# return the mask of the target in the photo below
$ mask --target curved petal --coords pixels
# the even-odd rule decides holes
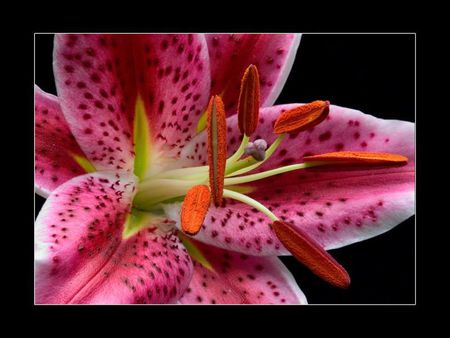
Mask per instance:
[[[35,184],[36,192],[45,198],[57,187],[68,180],[76,176],[84,174],[85,171],[76,160],[76,158],[85,158],[85,156],[75,140],[68,127],[60,108],[57,97],[42,91],[39,87],[35,85]]]
[[[134,54],[135,66],[137,72],[139,93],[144,103],[149,123],[150,131],[154,142],[163,146],[164,156],[177,156],[186,142],[190,141],[196,133],[195,129],[199,118],[206,108],[209,99],[210,85],[210,69],[207,45],[203,34],[147,34],[135,36]]]
[[[81,148],[98,170],[133,170],[134,153],[132,135],[132,122],[134,111],[130,101],[131,93],[135,92],[135,85],[130,78],[134,74],[132,69],[127,69],[132,63],[128,52],[130,48],[129,40],[126,36],[116,35],[111,37],[95,34],[56,34],[54,48],[54,71],[58,95],[63,113],[72,132]]]
[[[185,304],[307,304],[306,298],[296,283],[292,275],[277,257],[255,257],[224,250],[193,241],[197,247],[212,266],[212,270],[206,268],[198,262],[194,262],[194,273],[189,287],[178,302]]]
[[[409,122],[378,119],[355,110],[335,106],[331,106],[329,118],[313,129],[297,135],[288,135],[270,159],[256,170],[257,172],[303,161],[302,156],[342,150],[363,150],[396,153],[408,157],[409,161],[408,165],[398,168],[364,170],[352,169],[319,168],[292,172],[245,184],[246,188],[253,189],[248,195],[264,204],[283,220],[292,222],[305,230],[327,249],[333,249],[369,238],[385,232],[414,214],[414,124]],[[224,208],[211,208],[206,216],[203,229],[196,235],[196,239],[223,248],[255,255],[287,254],[271,228],[271,221],[255,209],[228,199]],[[296,105],[285,105],[261,109],[260,122],[254,138],[264,138],[270,145],[277,137],[271,133],[272,125],[281,110],[291,108]],[[236,117],[231,117],[227,119],[229,134],[229,146],[237,149],[239,137]],[[204,135],[199,135],[185,150],[184,156],[190,159],[195,150],[203,149]],[[170,217],[177,217],[177,204],[166,207]]]
[[[211,91],[213,95],[222,95],[228,116],[235,113],[239,96],[240,82],[246,68],[251,64],[257,65],[260,76],[261,87],[261,105],[265,107],[273,104],[282,90],[293,64],[300,41],[301,34],[206,34],[211,65],[212,80]]]
[[[188,286],[192,272],[192,265],[186,250],[173,233],[162,233],[155,227],[149,227],[128,238],[123,238],[124,223],[130,210],[132,199],[134,195],[136,181],[134,176],[102,172],[77,177],[58,187],[48,198],[36,220],[35,280],[36,303],[79,303],[102,304],[137,303],[163,303],[176,301]]]
[[[210,86],[209,59],[205,37],[201,34],[178,34],[82,35],[62,34],[55,37],[54,65],[57,87],[63,111],[77,140],[92,162],[101,170],[129,170],[133,168],[134,155],[139,158],[144,174],[162,161],[151,161],[164,151],[164,157],[176,157],[186,142],[190,141],[195,134],[196,124],[208,101]]]

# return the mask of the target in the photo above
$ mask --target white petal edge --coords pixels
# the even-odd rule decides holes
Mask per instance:
[[[44,198],[48,198],[48,197],[50,194],[50,192],[45,190],[42,188],[36,185],[35,186],[35,193]]]
[[[308,303],[307,299],[303,292],[299,287],[295,279],[292,274],[278,257],[270,256],[272,257],[265,257],[267,260],[271,261],[272,264],[279,267],[279,271],[287,283],[289,287],[295,294],[301,306],[302,305],[307,305]]]
[[[383,220],[379,220],[384,224],[368,229],[363,233],[358,230],[355,236],[347,235],[344,240],[337,242],[337,241],[331,245],[325,245],[324,249],[327,250],[337,249],[343,247],[370,239],[380,235],[392,229],[406,220],[415,214],[415,191],[409,191],[405,192],[401,192],[395,195],[389,196],[389,203],[399,204],[398,213],[390,216]],[[402,207],[405,203],[409,207]],[[360,239],[360,238],[363,234],[364,238]]]

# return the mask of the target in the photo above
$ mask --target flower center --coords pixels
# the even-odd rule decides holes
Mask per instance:
[[[234,154],[227,159],[226,120],[223,102],[219,96],[212,96],[207,111],[208,165],[167,170],[141,179],[133,204],[134,209],[139,217],[139,210],[147,211],[156,218],[163,214],[163,204],[182,202],[181,219],[181,227],[184,233],[192,236],[199,232],[211,203],[218,207],[222,205],[222,198],[230,198],[246,204],[266,215],[273,223],[274,232],[286,248],[299,260],[316,274],[332,284],[341,287],[347,287],[350,279],[344,268],[337,263],[323,248],[306,234],[283,222],[264,205],[246,194],[254,190],[248,183],[296,170],[320,166],[353,165],[364,166],[395,166],[407,164],[407,159],[401,155],[366,152],[337,152],[313,156],[305,157],[304,162],[280,167],[252,174],[250,172],[269,160],[288,133],[296,134],[322,122],[329,113],[329,101],[315,101],[281,113],[274,125],[273,132],[279,136],[268,148],[265,140],[259,139],[250,142],[251,137],[257,127],[259,110],[259,77],[256,67],[252,65],[247,68],[242,80],[238,108],[238,124],[242,137],[241,144]]]

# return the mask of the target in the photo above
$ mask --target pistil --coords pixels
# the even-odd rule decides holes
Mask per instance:
[[[240,175],[255,169],[261,165],[268,160],[278,147],[280,145],[286,134],[283,134],[278,136],[276,140],[270,146],[265,153],[265,159],[261,161],[257,160],[251,156],[249,156],[233,164],[230,164],[226,169],[226,175],[227,177]]]
[[[258,139],[253,142],[249,142],[245,149],[244,154],[252,156],[255,160],[259,161],[263,161],[265,158],[265,151],[267,148],[267,142],[262,139]]]

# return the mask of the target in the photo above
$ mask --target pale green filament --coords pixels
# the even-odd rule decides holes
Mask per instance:
[[[257,161],[252,156],[239,160],[244,152],[245,147],[249,141],[249,137],[244,136],[239,148],[227,161],[224,184],[229,189],[224,189],[224,196],[235,199],[252,206],[274,220],[276,217],[266,208],[258,202],[245,195],[245,193],[249,193],[255,189],[251,186],[239,186],[243,184],[296,170],[317,166],[323,164],[323,162],[309,162],[290,165],[250,175],[234,177],[248,172],[258,167],[270,158],[281,143],[286,134],[281,134],[271,145],[266,152],[266,158],[262,161]],[[198,184],[208,184],[209,166],[197,166],[199,167],[182,168],[165,171],[155,175],[140,182],[139,190],[133,202],[137,208],[147,210],[153,207],[157,204],[170,201],[181,201],[189,189]]]
[[[236,152],[229,158],[227,160],[227,166],[230,165],[231,165],[241,158],[240,157],[244,154],[245,148],[249,141],[249,136],[245,135],[244,135],[240,145]]]
[[[205,174],[208,172],[208,166],[199,166],[197,167],[193,167],[174,169],[162,172],[152,177],[152,179],[156,178],[160,179],[161,178],[166,178],[185,179],[188,177],[196,176],[200,175]]]
[[[167,178],[174,179],[179,179],[188,180],[192,179],[196,180],[199,179],[208,173],[209,167],[207,166],[199,166],[195,167],[182,168],[174,169],[162,172],[151,177],[150,180],[157,179]],[[249,141],[249,136],[244,135],[240,146],[237,150],[232,156],[227,159],[226,164],[227,167],[230,166],[238,160],[244,154],[245,148]]]
[[[268,217],[273,221],[275,221],[279,219],[267,208],[263,205],[257,201],[247,196],[231,190],[224,189],[223,192],[223,197],[225,198],[229,198],[234,199],[250,206],[256,209],[264,214]]]
[[[147,209],[154,205],[163,201],[186,195],[188,190],[195,185],[200,184],[204,184],[207,182],[207,178],[195,181],[191,180],[161,179],[148,180],[139,184],[139,191],[134,198],[133,205],[141,209]]]
[[[224,185],[230,185],[246,183],[266,178],[272,176],[300,169],[303,169],[316,166],[323,164],[323,162],[316,161],[318,162],[310,162],[290,165],[270,170],[263,172],[250,175],[243,176],[230,178],[226,178],[224,181]]]
[[[152,177],[152,179],[157,178],[173,178],[192,179],[196,179],[208,172],[208,166],[197,166],[199,167],[180,168],[167,171],[158,174]],[[239,148],[237,150],[232,156],[227,159],[226,164],[228,166],[236,162],[244,154],[245,148],[249,141],[249,136],[244,135]]]

